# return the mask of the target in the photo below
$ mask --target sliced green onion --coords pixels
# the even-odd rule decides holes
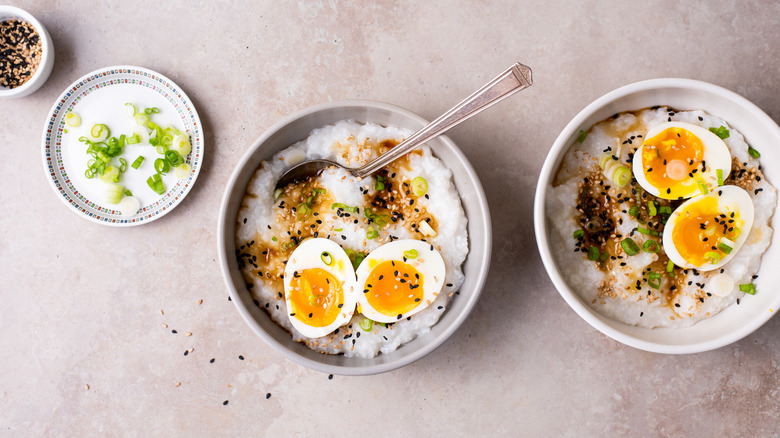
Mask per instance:
[[[632,174],[630,170],[625,166],[621,165],[615,169],[612,176],[612,180],[615,185],[619,187],[623,187],[629,184],[631,180]]]
[[[144,156],[138,156],[131,165],[134,169],[138,169],[144,160],[145,159]]]
[[[713,251],[709,251],[704,254],[703,258],[708,262],[712,264],[716,264],[721,258],[720,254],[719,253]]]
[[[587,133],[583,130],[579,130],[578,136],[576,140],[579,143],[583,143],[587,136]]]
[[[667,273],[672,273],[674,269],[674,263],[670,260],[668,260],[667,263],[666,269]]]
[[[601,252],[599,256],[599,261],[602,263],[606,261],[609,257],[609,254],[606,252]]]
[[[164,174],[171,170],[169,169],[171,168],[170,164],[166,159],[162,158],[157,158],[154,163],[154,167],[158,174]]]
[[[172,167],[176,167],[183,163],[184,161],[183,157],[176,151],[172,150],[170,150],[165,152],[165,157],[169,162]]]
[[[423,196],[427,193],[428,187],[427,181],[425,178],[418,176],[413,179],[411,183],[412,192],[419,197]]]
[[[110,204],[117,204],[121,199],[124,193],[124,189],[121,185],[113,183],[104,184],[104,188],[106,197],[106,202]]]
[[[160,110],[156,107],[152,107],[151,110],[151,112],[156,114],[160,112]]]
[[[165,192],[165,188],[160,173],[156,173],[148,178],[147,183],[152,190],[161,195]]]
[[[739,287],[740,291],[753,295],[755,295],[756,291],[755,287],[753,283],[749,283],[747,284],[740,284]]]
[[[363,254],[350,249],[345,249],[345,251],[353,266],[353,268],[357,269],[360,264],[364,259],[366,257]]]
[[[701,194],[705,195],[709,193],[709,191],[706,185],[702,179],[701,178],[697,178],[696,181]]]
[[[661,284],[661,278],[660,274],[655,272],[652,272],[648,274],[647,278],[647,282],[649,286],[655,289],[659,289]]]
[[[345,204],[341,203],[333,203],[331,208],[334,210],[339,209],[346,211],[350,213],[355,213],[358,211],[358,207],[354,207],[346,206]]]
[[[145,126],[149,121],[149,117],[143,113],[139,113],[134,116],[134,119],[137,125]]]
[[[100,176],[101,181],[108,183],[114,183],[118,182],[119,174],[119,169],[112,165],[108,165],[104,170]]]
[[[303,221],[309,218],[312,212],[311,208],[305,203],[299,203],[296,207],[296,214],[297,218],[299,221]]]
[[[96,124],[90,129],[90,134],[94,141],[102,141],[107,139],[110,135],[110,131],[108,127],[104,124]]]
[[[279,199],[283,193],[283,189],[282,188],[278,188],[274,190],[274,199],[275,201]]]
[[[131,103],[126,103],[125,106],[126,106],[126,110],[128,114],[129,117],[135,117],[135,116],[137,112],[136,107]]]
[[[183,157],[187,157],[191,150],[191,145],[188,137],[185,134],[181,133],[172,139],[171,149],[176,150]]]
[[[635,217],[637,216],[640,210],[641,209],[637,206],[632,206],[629,210],[628,212],[630,216]]]
[[[177,167],[175,173],[175,174],[178,178],[182,178],[186,177],[189,172],[190,168],[190,167],[187,163],[183,163]]]
[[[418,251],[414,249],[410,249],[412,250],[405,251],[403,252],[403,256],[408,259],[414,259],[418,257]]]
[[[724,139],[728,138],[730,136],[730,132],[729,131],[725,126],[721,125],[721,126],[717,128],[711,127],[708,129],[712,132],[716,134],[719,138]]]
[[[126,141],[128,145],[130,145],[137,144],[141,142],[140,136],[136,133],[133,133],[129,138],[128,136]]]
[[[145,110],[144,108],[144,113],[147,114],[147,115],[152,113],[152,112],[151,108],[146,108]]]
[[[658,212],[663,215],[669,215],[673,212],[672,211],[670,206],[661,206],[660,208],[659,206]]]
[[[373,327],[373,320],[367,318],[363,318],[359,323],[360,328],[365,332],[369,332],[372,331]]]
[[[76,114],[72,112],[68,112],[65,117],[65,122],[68,126],[73,127],[77,127],[81,124],[81,120],[79,116]]]
[[[120,173],[124,173],[127,169],[128,164],[126,160],[123,158],[119,158],[120,165],[119,170]]]
[[[637,227],[637,231],[641,233],[642,234],[653,236],[660,236],[660,234],[657,230],[641,227]]]
[[[275,241],[279,241],[278,240],[276,236],[272,236],[272,241],[277,242]]]
[[[573,234],[573,238],[578,239],[582,238],[585,234],[583,230],[579,229],[577,230],[575,230]]]
[[[651,201],[647,204],[649,215],[649,217],[654,217],[658,212],[656,208],[655,201]]]
[[[653,240],[646,240],[643,245],[643,249],[645,252],[652,253],[656,253],[660,251],[661,247],[659,243],[657,241]]]
[[[716,169],[717,182],[718,186],[722,186],[724,183],[723,170],[721,169]]]
[[[128,189],[125,189],[124,192],[125,196],[129,196],[128,197],[132,196],[132,192]]]
[[[620,242],[621,248],[625,251],[627,255],[632,256],[637,255],[640,249],[634,240],[630,238],[625,238]]]
[[[730,253],[736,245],[734,242],[729,239],[725,237],[720,238],[717,248],[726,254],[730,254]]]
[[[381,176],[377,175],[375,178],[375,183],[374,188],[376,191],[380,191],[385,189],[384,178]]]
[[[760,152],[755,149],[751,146],[749,144],[748,148],[748,152],[751,157],[755,158],[759,158],[761,154],[760,153]]]
[[[366,232],[366,238],[370,240],[375,239],[377,236],[378,238],[378,231],[373,229],[372,229]]]
[[[600,252],[598,248],[594,246],[591,246],[588,250],[588,254],[587,256],[588,260],[595,261],[599,260],[599,256]]]
[[[334,260],[330,253],[326,251],[321,253],[321,259],[327,266],[331,266],[334,264]]]
[[[338,228],[334,229],[335,232],[339,232],[343,231],[343,228]]]
[[[87,170],[86,168],[85,174],[86,178],[91,179],[94,177],[97,172],[96,169],[92,168],[88,168]]]

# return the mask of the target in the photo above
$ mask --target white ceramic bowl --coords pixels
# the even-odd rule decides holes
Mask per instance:
[[[14,98],[26,96],[32,93],[41,87],[46,82],[52,71],[55,56],[53,44],[50,36],[45,28],[37,19],[27,12],[19,8],[11,6],[0,5],[0,21],[12,19],[17,19],[28,22],[34,27],[38,34],[42,44],[41,62],[32,77],[22,85],[13,89],[0,86],[0,98]]]
[[[309,108],[282,120],[269,129],[255,141],[236,166],[225,191],[220,212],[218,239],[218,248],[221,267],[227,287],[240,314],[253,330],[274,349],[298,363],[322,372],[344,375],[364,375],[381,373],[401,367],[422,357],[443,343],[463,322],[476,303],[486,279],[490,260],[492,230],[487,202],[477,175],[464,155],[449,138],[441,136],[427,143],[435,154],[451,171],[468,220],[469,253],[463,267],[465,280],[459,294],[451,299],[445,312],[429,333],[420,336],[389,354],[379,354],[376,358],[366,359],[322,354],[309,349],[301,343],[293,342],[290,334],[272,321],[266,311],[255,304],[240,273],[235,255],[235,227],[238,210],[248,182],[261,161],[269,159],[277,152],[308,136],[312,130],[347,119],[363,122],[371,122],[416,130],[422,128],[427,122],[419,116],[407,110],[389,104],[369,101],[345,101],[325,104]]]
[[[573,118],[556,139],[544,163],[535,194],[534,217],[536,239],[544,265],[556,288],[572,309],[596,329],[619,342],[647,351],[672,354],[694,353],[715,349],[739,340],[756,330],[780,310],[780,296],[775,285],[780,284],[780,236],[780,211],[775,210],[771,223],[775,231],[772,242],[762,260],[756,285],[758,291],[755,296],[746,295],[739,305],[732,305],[716,315],[687,328],[677,329],[649,329],[631,326],[610,319],[591,309],[564,280],[560,273],[560,268],[551,253],[549,246],[545,201],[552,179],[565,153],[576,138],[580,129],[586,130],[595,123],[616,113],[659,105],[681,110],[699,109],[721,117],[745,136],[747,142],[761,152],[762,170],[774,187],[780,187],[780,129],[766,113],[738,94],[711,84],[693,80],[668,78],[644,81],[625,86],[606,94],[589,105]]]

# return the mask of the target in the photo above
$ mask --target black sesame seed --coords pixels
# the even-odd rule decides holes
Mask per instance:
[[[208,362],[213,363],[215,362],[215,358],[211,358],[213,359],[209,359],[211,360]]]
[[[240,356],[239,354],[238,359],[243,361],[244,359],[244,358],[241,354]]]
[[[224,406],[228,405],[229,401],[228,400],[224,400],[226,401],[223,401],[222,405],[223,403],[223,407]]]

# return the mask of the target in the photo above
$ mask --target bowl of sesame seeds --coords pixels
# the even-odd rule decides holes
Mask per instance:
[[[341,148],[367,157],[388,146],[385,134],[399,140],[426,125],[426,120],[409,111],[387,103],[367,101],[341,101],[314,106],[281,120],[255,141],[237,165],[225,190],[220,214],[218,244],[221,268],[231,298],[243,319],[257,335],[278,352],[297,363],[325,373],[344,375],[365,375],[386,372],[410,364],[431,352],[449,338],[463,322],[475,305],[486,280],[490,261],[491,229],[488,205],[478,177],[465,156],[449,138],[442,136],[430,141],[419,150],[397,161],[395,170],[381,169],[382,185],[372,178],[361,182],[323,172],[316,180],[318,193],[291,203],[286,189],[278,193],[273,189],[277,177],[288,164],[314,154],[334,152],[341,157]],[[283,269],[296,245],[310,239],[329,239],[341,245],[350,257],[345,264],[360,265],[357,257],[397,238],[423,240],[443,254],[447,266],[442,292],[420,312],[392,323],[371,322],[358,312],[341,327],[320,338],[304,338],[287,320],[296,314],[285,309],[286,286],[281,284]],[[425,171],[426,193],[412,193],[411,186],[402,191],[402,175]],[[384,214],[384,207],[368,203],[379,200],[392,204],[404,204],[375,229],[370,224]],[[436,217],[429,223],[438,233],[423,230],[415,218],[418,207]],[[288,222],[304,227],[304,234],[288,230]],[[455,202],[443,212],[438,213],[447,199]],[[266,207],[252,207],[259,198]],[[332,137],[327,133],[341,133],[345,134]],[[287,209],[296,203],[299,210]],[[420,251],[409,256],[417,259]],[[403,192],[393,192],[391,186]]]
[[[0,98],[16,98],[26,96],[39,89],[48,78],[52,70],[54,62],[54,50],[51,38],[44,26],[31,14],[17,7],[0,5]]]
[[[690,79],[664,78],[639,82],[619,88],[599,98],[578,113],[560,133],[545,160],[535,194],[534,217],[536,240],[545,267],[555,287],[570,307],[590,325],[609,337],[627,345],[647,351],[669,354],[686,354],[712,350],[739,341],[766,323],[780,308],[780,297],[775,286],[780,280],[780,245],[776,235],[780,222],[775,190],[780,180],[780,127],[756,105],[734,92],[712,84]],[[631,216],[662,228],[664,221],[660,211],[648,212],[661,204],[639,200],[631,191],[635,177],[625,190],[635,211],[620,204],[623,200],[607,186],[600,190],[612,196],[604,201],[617,205],[613,231],[603,253],[596,247],[581,244],[591,231],[581,228],[581,204],[563,202],[571,194],[578,200],[577,184],[566,190],[569,181],[583,181],[581,168],[597,169],[585,176],[598,175],[599,182],[618,180],[606,175],[608,166],[602,167],[599,152],[615,161],[613,168],[626,167],[621,171],[631,177],[630,154],[644,142],[636,132],[637,126],[645,126],[638,114],[662,111],[662,123],[681,121],[707,125],[712,120],[709,131],[731,130],[731,137],[723,136],[733,153],[732,176],[717,185],[733,183],[749,189],[757,216],[747,238],[757,249],[739,249],[737,256],[753,256],[750,262],[727,263],[723,268],[712,270],[683,269],[670,261],[658,260],[650,228],[641,224],[632,230],[621,220]],[[603,292],[615,290],[610,279],[623,274],[624,265],[648,267],[629,277],[631,286],[615,296]],[[602,138],[605,133],[620,139],[602,143],[587,159],[568,152],[583,151],[592,138]],[[726,283],[725,291],[736,291],[719,297],[713,289],[724,285],[712,280],[728,273],[735,281]],[[663,312],[668,324],[647,324],[648,310]],[[688,286],[697,295],[689,302],[678,300],[680,286]],[[639,248],[621,244],[625,236],[640,242]],[[682,311],[687,305],[701,312],[693,317]],[[732,145],[744,139],[743,154],[736,152]],[[671,293],[657,297],[665,284]],[[583,164],[565,168],[564,162]],[[708,308],[710,301],[724,305]],[[634,136],[625,137],[623,129]],[[643,257],[651,263],[640,264]]]

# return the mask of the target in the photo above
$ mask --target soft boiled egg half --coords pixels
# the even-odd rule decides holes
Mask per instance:
[[[377,322],[390,323],[415,314],[425,308],[433,302],[441,291],[445,277],[445,264],[439,252],[431,245],[423,241],[407,239],[390,242],[372,251],[357,268],[357,291],[359,310],[366,317]]]
[[[736,186],[729,185],[716,188],[708,194],[694,197],[684,202],[672,213],[667,222],[663,234],[663,242],[664,250],[671,261],[676,265],[683,268],[693,268],[704,271],[716,269],[727,263],[739,250],[747,238],[754,219],[754,207],[748,192]]]
[[[682,122],[666,122],[655,126],[648,130],[642,145],[633,155],[633,173],[638,183],[650,194],[665,199],[686,199],[717,187],[728,176],[731,166],[731,156],[728,148],[721,138],[704,127]]]
[[[313,338],[325,336],[350,320],[356,308],[356,282],[354,269],[345,251],[336,243],[328,239],[320,238],[310,238],[302,242],[292,253],[285,267],[284,278],[285,299],[289,318],[294,328],[306,337]]]

